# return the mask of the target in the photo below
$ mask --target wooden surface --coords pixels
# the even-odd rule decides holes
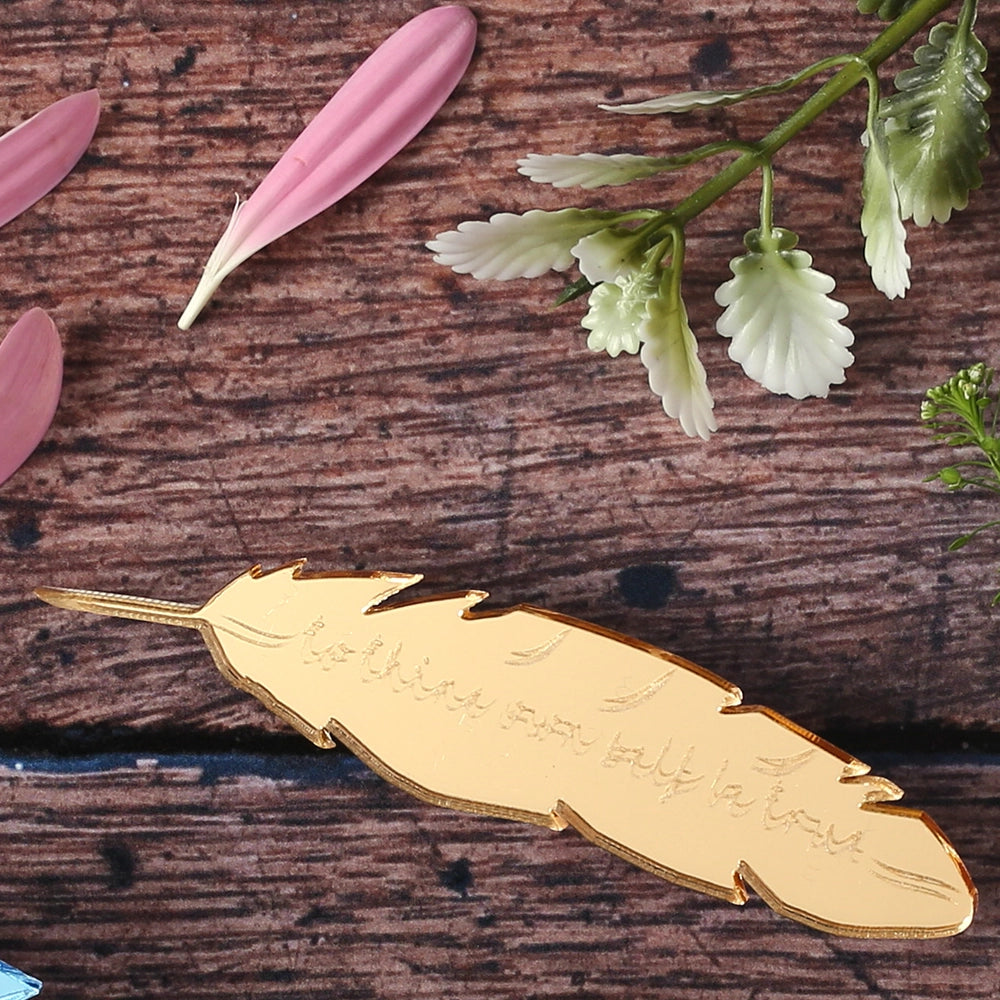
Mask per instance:
[[[870,288],[857,227],[863,94],[851,95],[778,159],[777,221],[792,226],[850,307],[857,362],[826,402],[769,396],[727,359],[712,296],[755,219],[757,188],[744,185],[691,225],[684,293],[716,400],[720,429],[709,445],[688,440],[661,412],[636,358],[603,359],[585,350],[580,303],[551,309],[562,279],[483,284],[435,266],[422,243],[464,219],[540,207],[671,203],[708,175],[709,167],[605,194],[551,191],[516,175],[513,160],[527,152],[674,151],[723,135],[761,136],[795,97],[663,121],[606,116],[595,104],[700,87],[739,87],[779,76],[832,51],[860,49],[877,28],[846,0],[674,4],[500,0],[478,3],[479,50],[465,82],[428,129],[366,186],[240,268],[189,333],[174,325],[238,192],[245,195],[365,54],[424,3],[30,2],[0,5],[2,128],[72,91],[98,86],[106,107],[92,149],[66,183],[2,231],[3,329],[33,304],[50,310],[67,350],[64,400],[43,447],[0,491],[2,851],[0,956],[44,979],[49,997],[447,997],[880,998],[984,1000],[998,989],[1000,780],[999,613],[988,608],[1000,560],[996,539],[950,555],[949,539],[997,513],[987,500],[946,494],[921,480],[949,459],[918,425],[922,393],[967,361],[999,362],[1000,169],[995,154],[984,165],[985,186],[950,224],[911,235],[913,290],[892,304]],[[323,757],[218,675],[194,633],[67,614],[37,603],[34,585],[80,586],[198,603],[253,563],[275,565],[305,555],[316,569],[395,569],[426,573],[421,593],[482,586],[498,606],[526,600],[623,631],[692,659],[739,684],[747,695],[877,764],[946,829],[982,892],[978,919],[962,937],[930,943],[844,941],[796,926],[754,900],[742,910],[663,883],[566,834],[434,810],[388,787],[335,750]],[[990,48],[1000,45],[998,10],[985,3],[979,32]]]
[[[995,836],[1000,790],[996,768],[949,762],[890,763],[893,776],[962,834],[965,857],[977,874],[984,903],[980,919],[962,936],[930,942],[862,941],[828,936],[777,917],[755,898],[741,909],[665,883],[567,834],[425,807],[351,763],[225,758],[85,762],[90,773],[0,773],[4,831],[12,842],[33,845],[26,861],[4,864],[0,900],[8,913],[0,946],[45,979],[52,995],[311,998],[464,997],[474,1000],[525,998],[769,998],[943,998],[989,1000],[996,996],[998,936]]]

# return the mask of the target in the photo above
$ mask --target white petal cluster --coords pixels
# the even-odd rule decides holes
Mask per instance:
[[[537,183],[545,183],[557,188],[577,187],[591,189],[608,186],[619,186],[669,170],[676,168],[676,162],[668,158],[629,154],[612,154],[585,153],[576,155],[564,154],[531,154],[518,160],[518,172]]]
[[[865,258],[870,267],[874,286],[890,299],[904,296],[910,285],[908,273],[910,259],[905,249],[906,231],[902,221],[899,202],[890,162],[880,128],[877,129],[874,141],[867,130],[862,136],[862,144],[866,147],[863,164],[861,229],[865,239]]]
[[[717,322],[717,331],[732,340],[728,355],[742,366],[747,375],[769,390],[799,399],[809,396],[827,397],[830,385],[844,382],[846,368],[855,360],[848,349],[854,338],[850,330],[839,322],[849,311],[842,303],[827,297],[836,285],[831,277],[811,268],[812,257],[799,249],[780,249],[776,238],[729,263],[734,276],[717,290],[716,301],[726,309]]]
[[[664,411],[679,422],[686,435],[707,440],[717,427],[713,411],[714,401],[708,390],[706,372],[697,354],[697,343],[689,324],[685,306],[679,294],[666,291],[648,300],[646,314],[639,331],[642,344],[640,358],[648,371],[650,389],[661,398]]]
[[[582,326],[590,331],[587,341],[588,348],[593,351],[605,351],[612,357],[616,357],[621,353],[636,354],[640,349],[640,328],[646,317],[647,300],[656,292],[656,282],[645,272],[639,271],[625,277],[619,283],[611,282],[602,283],[591,292],[589,299],[589,310],[581,321]]]
[[[566,271],[576,262],[572,250],[583,237],[609,226],[617,217],[617,213],[570,208],[557,211],[532,210],[522,215],[507,213],[494,214],[488,221],[464,221],[453,231],[440,233],[426,247],[434,253],[435,262],[451,268],[458,273],[469,274],[478,279],[506,280],[537,277],[549,270]]]

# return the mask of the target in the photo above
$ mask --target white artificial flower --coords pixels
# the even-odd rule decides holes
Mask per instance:
[[[637,247],[634,232],[617,227],[608,227],[580,239],[571,249],[572,256],[577,259],[581,273],[592,285],[604,282],[614,282],[637,271],[642,266],[642,254]]]
[[[696,340],[690,328],[685,306],[669,272],[664,272],[660,293],[647,300],[646,314],[638,333],[643,343],[639,357],[648,371],[650,389],[660,397],[665,413],[679,421],[684,432],[691,437],[699,436],[706,441],[717,427],[713,412],[714,402],[708,388],[705,370],[698,357]]]
[[[591,189],[607,186],[619,186],[677,168],[677,159],[623,153],[610,155],[594,153],[577,154],[531,154],[518,160],[518,172],[537,183],[547,183],[557,188],[576,187]]]
[[[646,317],[646,305],[648,298],[656,292],[656,281],[645,272],[640,271],[624,279],[621,283],[607,282],[598,285],[590,294],[588,311],[581,321],[582,326],[590,331],[587,341],[588,348],[593,351],[605,351],[613,358],[624,352],[634,354],[639,351],[640,343],[639,329]]]
[[[836,287],[833,278],[811,268],[812,258],[803,251],[793,249],[797,238],[787,230],[774,230],[770,238],[748,233],[748,253],[729,262],[734,277],[718,288],[715,301],[726,309],[717,322],[718,333],[732,339],[728,355],[742,366],[747,375],[774,393],[784,393],[799,399],[809,396],[827,397],[830,385],[844,382],[846,369],[854,360],[848,348],[853,342],[853,333],[839,322],[849,312],[843,304],[827,296]]]
[[[469,274],[478,279],[506,280],[537,277],[549,270],[564,271],[573,265],[574,257],[570,250],[585,236],[608,227],[618,217],[618,213],[570,208],[557,211],[532,210],[522,215],[507,213],[494,214],[488,221],[463,221],[455,231],[442,232],[426,246],[435,254],[434,261],[462,274]]]
[[[870,267],[874,286],[890,299],[904,296],[910,285],[908,274],[910,259],[905,249],[906,231],[901,218],[899,202],[891,166],[880,126],[876,125],[874,142],[868,130],[862,134],[862,144],[866,147],[863,164],[861,230],[865,237],[865,258]]]

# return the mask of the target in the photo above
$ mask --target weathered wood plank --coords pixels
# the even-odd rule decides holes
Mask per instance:
[[[966,360],[997,361],[998,158],[984,164],[986,187],[950,225],[911,236],[914,289],[890,305],[868,286],[857,226],[862,95],[852,96],[778,162],[778,208],[850,304],[858,361],[828,401],[790,402],[753,387],[726,358],[712,297],[755,214],[756,189],[747,185],[691,226],[685,294],[717,400],[721,430],[709,446],[687,441],[658,411],[636,359],[601,360],[584,349],[579,304],[551,310],[560,279],[484,285],[434,266],[422,243],[465,218],[569,204],[573,195],[536,187],[513,172],[525,152],[679,150],[723,134],[761,135],[794,98],[669,120],[626,121],[596,111],[597,102],[775,78],[837,48],[861,48],[876,27],[844,1],[677,4],[495,0],[476,4],[481,44],[470,74],[430,129],[358,193],[245,265],[189,334],[173,327],[237,192],[246,193],[364,54],[425,3],[395,0],[319,4],[16,0],[1,6],[0,126],[9,127],[69,91],[99,86],[106,109],[92,150],[68,181],[2,232],[4,326],[32,304],[52,311],[68,352],[63,403],[46,444],[0,491],[0,738],[111,745],[120,725],[155,747],[288,732],[255,702],[227,687],[193,634],[69,615],[35,603],[34,584],[95,587],[197,602],[252,564],[309,556],[314,566],[424,571],[424,593],[481,585],[501,604],[536,602],[666,646],[740,683],[748,694],[820,732],[845,729],[905,748],[935,725],[995,740],[1000,719],[995,680],[1000,620],[986,609],[1000,556],[996,541],[948,556],[948,539],[994,512],[976,498],[948,496],[920,481],[945,458],[916,425],[921,393]],[[335,754],[280,762],[296,778],[277,781],[221,758],[93,771],[3,770],[0,956],[42,977],[53,996],[466,997],[881,998],[987,1000],[998,981],[997,766],[893,763],[886,771],[941,823],[965,858],[983,894],[980,916],[962,937],[929,943],[853,942],[823,936],[776,917],[756,900],[741,911],[657,881],[574,837],[423,807]],[[708,175],[704,166],[662,184],[582,196],[589,205],[675,200]],[[998,12],[984,9],[979,27],[993,49],[1000,38]]]
[[[67,343],[65,400],[45,446],[0,492],[2,730],[27,724],[277,730],[263,711],[221,683],[193,636],[77,618],[35,604],[29,590],[38,583],[118,589],[197,602],[257,560],[270,566],[306,554],[317,568],[391,568],[426,572],[425,590],[485,586],[499,605],[528,599],[632,634],[701,662],[812,729],[937,723],[997,731],[995,666],[1000,620],[986,610],[1000,553],[993,539],[958,556],[944,552],[950,537],[994,512],[983,500],[945,495],[920,481],[945,457],[916,424],[921,393],[960,362],[995,352],[998,211],[996,156],[984,164],[987,188],[947,227],[913,235],[914,290],[890,305],[869,287],[856,230],[860,94],[803,137],[803,153],[779,161],[779,207],[851,305],[858,361],[830,400],[798,403],[769,396],[743,379],[713,334],[713,293],[753,216],[756,191],[748,186],[692,226],[685,291],[717,397],[721,431],[708,446],[686,440],[658,411],[636,359],[599,360],[583,350],[579,305],[550,310],[560,280],[482,284],[437,268],[420,245],[439,229],[495,210],[564,205],[569,197],[517,178],[512,162],[520,152],[686,146],[731,129],[758,136],[791,98],[666,122],[624,120],[595,111],[597,101],[692,86],[744,84],[786,71],[839,45],[858,48],[874,27],[839,4],[718,4],[685,12],[649,5],[482,3],[480,51],[467,80],[430,129],[361,191],[248,264],[189,334],[172,326],[225,217],[232,190],[247,191],[358,59],[421,3],[237,4],[227,7],[159,2],[69,5],[34,0],[4,5],[5,75],[0,87],[9,124],[71,89],[99,85],[108,107],[90,156],[59,190],[3,230],[4,290],[10,319],[31,303],[51,308]],[[694,182],[682,179],[609,193],[607,202],[678,197]],[[664,591],[623,592],[621,573],[660,566]],[[1000,38],[995,10],[980,18],[986,40]]]
[[[926,942],[868,942],[825,936],[777,916],[755,899],[741,909],[668,884],[589,845],[575,835],[460,814],[419,804],[338,755],[316,753],[313,758],[167,760],[75,773],[41,773],[36,762],[0,770],[0,828],[6,845],[0,871],[1,953],[41,977],[55,996],[377,997],[458,996],[478,998],[670,996],[671,1000],[826,997],[985,1000],[994,996],[1000,969],[997,909],[1000,770],[994,762],[955,765],[931,758],[921,766],[887,761],[881,770],[908,789],[907,802],[929,809],[960,849],[981,890],[981,909],[970,930],[955,938]]]

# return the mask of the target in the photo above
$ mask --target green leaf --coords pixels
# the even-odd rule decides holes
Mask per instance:
[[[615,212],[570,208],[552,212],[533,210],[521,215],[506,213],[495,214],[487,221],[468,221],[461,223],[455,231],[441,233],[426,246],[435,254],[434,260],[460,273],[483,279],[507,280],[520,277],[536,277],[549,270],[566,271],[576,262],[570,250],[584,237],[612,225],[621,215]]]
[[[580,297],[587,294],[596,287],[586,277],[582,276],[565,286],[556,299],[554,305],[559,306],[563,305]]]
[[[639,357],[648,371],[650,388],[661,398],[664,410],[669,416],[678,419],[684,432],[691,437],[698,436],[706,440],[717,427],[713,412],[714,402],[708,390],[705,370],[698,356],[697,343],[689,324],[685,306],[680,294],[679,276],[671,270],[663,270],[658,293],[647,301],[646,316],[640,326],[639,335],[643,343]]]
[[[917,0],[858,0],[857,7],[859,12],[865,15],[875,13],[882,21],[893,21],[914,4]]]
[[[991,92],[982,75],[987,63],[987,52],[967,24],[938,23],[930,32],[927,43],[913,55],[917,65],[898,74],[894,81],[899,92],[884,100],[878,113],[884,124],[892,171],[895,178],[903,219],[912,217],[917,225],[927,226],[932,219],[944,223],[954,210],[966,207],[970,190],[980,187],[982,179],[978,164],[989,151],[984,135],[990,125],[983,104]]]
[[[951,551],[956,551],[964,547],[972,541],[979,535],[984,532],[1000,526],[1000,521],[994,520],[980,525],[968,533],[953,540],[947,548]]]

